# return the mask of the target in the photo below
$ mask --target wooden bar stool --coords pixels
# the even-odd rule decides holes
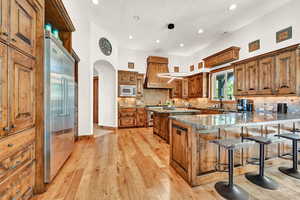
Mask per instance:
[[[259,174],[253,173],[248,173],[245,175],[248,180],[253,183],[266,189],[274,190],[278,189],[278,183],[272,179],[264,175],[264,171],[265,151],[265,145],[274,144],[274,143],[278,143],[281,141],[283,141],[278,138],[279,137],[269,138],[261,136],[255,136],[251,137],[244,137],[244,140],[255,141],[253,142],[259,143],[260,147],[259,160]]]
[[[231,200],[245,200],[249,199],[249,195],[247,191],[237,185],[236,186],[233,182],[234,170],[234,150],[244,148],[254,144],[253,142],[242,142],[241,139],[219,139],[221,140],[216,140],[210,141],[215,144],[216,144],[220,147],[221,147],[225,148],[228,152],[228,169],[229,181],[227,182],[222,181],[215,184],[215,188],[220,195],[226,199]]]

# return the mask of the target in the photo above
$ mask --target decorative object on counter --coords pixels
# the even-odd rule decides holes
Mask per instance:
[[[194,65],[191,65],[190,68],[190,72],[193,72],[194,70]]]
[[[57,39],[59,40],[59,30],[54,28],[53,27],[52,32],[53,36]]]
[[[205,63],[205,67],[210,68],[217,66],[234,61],[239,59],[239,54],[240,48],[238,47],[233,46],[229,48],[212,55],[203,59]]]
[[[253,101],[248,99],[238,99],[237,102],[237,111],[242,112],[253,112],[254,110]]]
[[[112,46],[110,42],[107,38],[101,37],[103,38],[100,38],[99,42],[99,46],[101,51],[104,55],[109,56],[112,54]]]
[[[225,139],[221,140],[214,140],[210,142],[213,143],[221,147],[225,148],[228,152],[228,173],[229,181],[227,182],[221,181],[223,182],[218,182],[215,184],[215,188],[220,195],[226,199],[231,200],[248,200],[249,198],[249,193],[242,188],[237,185],[236,186],[233,182],[234,176],[234,154],[235,150],[244,148],[248,147],[254,143],[247,142],[243,142],[239,139]]]
[[[288,107],[287,103],[278,103],[277,106],[277,112],[280,113],[287,113],[288,111]]]
[[[260,40],[255,40],[257,41],[250,42],[248,45],[249,52],[252,52],[260,49]]]
[[[292,26],[287,28],[286,28],[277,32],[276,35],[276,42],[278,43],[292,38]]]
[[[134,63],[132,62],[128,62],[128,69],[134,69]]]
[[[52,25],[49,23],[48,22],[45,26],[45,30],[51,32],[52,32]]]

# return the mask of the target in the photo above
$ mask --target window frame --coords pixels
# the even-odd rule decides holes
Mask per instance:
[[[225,82],[226,80],[225,86],[226,84],[225,88],[226,88],[228,79],[227,80],[228,74],[228,73],[232,72],[233,74],[234,79],[234,69],[230,67],[231,68],[224,68],[223,70],[219,70],[213,71],[211,73],[210,83],[211,89],[210,101],[214,102],[218,102],[221,100],[217,99],[214,99],[215,93],[215,88],[216,84],[215,83],[217,75],[224,74],[225,74]],[[233,94],[233,99],[228,99],[227,96],[227,92],[225,89],[224,94],[224,98],[222,98],[222,101],[229,102],[235,102],[235,98]],[[234,87],[233,90],[234,92]]]

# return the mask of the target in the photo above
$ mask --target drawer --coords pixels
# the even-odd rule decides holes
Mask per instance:
[[[0,159],[0,181],[7,177],[13,173],[22,166],[27,165],[25,164],[31,163],[34,159],[35,155],[34,144],[31,144],[25,148],[19,150],[18,152],[14,153],[8,157],[4,159]]]
[[[136,118],[129,117],[127,118],[120,118],[119,121],[119,126],[122,127],[134,127],[136,124]]]
[[[120,118],[125,117],[135,117],[136,113],[137,112],[120,112],[119,115]]]
[[[0,199],[3,200],[26,200],[30,199],[33,195],[33,188],[34,184],[35,174],[34,162],[33,162],[21,168],[12,176],[8,179],[7,178],[4,182],[0,183]]]
[[[0,160],[1,160],[25,147],[34,142],[35,136],[35,130],[34,128],[32,129],[26,130],[17,134],[13,135],[10,136],[1,140],[0,141]]]

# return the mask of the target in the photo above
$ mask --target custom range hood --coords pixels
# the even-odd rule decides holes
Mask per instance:
[[[147,69],[145,83],[144,87],[146,88],[153,89],[171,89],[172,87],[171,83],[169,82],[170,78],[163,77],[158,74],[167,73],[169,73],[168,62],[168,58],[163,57],[149,56],[147,59]]]

